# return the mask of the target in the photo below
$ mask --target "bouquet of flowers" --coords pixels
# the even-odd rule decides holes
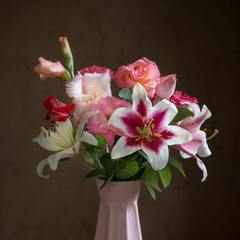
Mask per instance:
[[[74,75],[74,68],[73,57],[66,37],[60,37],[60,43],[66,63],[66,68],[59,62],[51,62],[39,57],[39,63],[34,69],[36,73],[40,74],[40,78],[50,77],[62,81],[66,87],[66,94],[72,99],[72,103],[66,104],[51,96],[42,102],[47,110],[46,120],[50,120],[49,127],[41,127],[39,135],[32,140],[42,147],[54,153],[40,162],[37,168],[38,175],[47,179],[49,175],[43,175],[43,169],[48,164],[51,170],[57,170],[58,164],[73,157],[78,157],[93,169],[86,176],[87,178],[96,176],[104,180],[102,188],[110,181],[124,181],[141,180],[155,199],[155,190],[160,191],[158,181],[159,176],[165,188],[169,185],[171,178],[170,165],[176,168],[185,176],[181,162],[169,153],[173,149],[177,149],[183,158],[194,158],[203,173],[202,182],[207,178],[207,169],[199,157],[208,157],[211,153],[206,142],[216,134],[216,129],[211,136],[207,136],[208,130],[200,130],[202,123],[212,115],[205,105],[200,109],[196,98],[191,98],[185,93],[175,90],[176,84],[176,74],[160,77],[160,72],[156,64],[145,57],[127,66],[120,66],[115,73],[106,67],[94,66],[80,70]],[[110,83],[112,78],[120,89],[119,98],[112,96]]]

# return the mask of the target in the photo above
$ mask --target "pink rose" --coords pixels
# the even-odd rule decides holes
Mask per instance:
[[[166,76],[160,78],[159,83],[156,87],[155,89],[156,93],[156,95],[160,97],[160,98],[167,99],[171,97],[175,90],[176,84],[176,75],[174,74]]]
[[[73,102],[76,103],[76,109],[74,113],[73,113],[75,120],[75,121],[79,121],[81,119],[82,115],[88,111],[88,108],[89,104],[93,103],[97,103],[101,97],[111,96],[111,91],[110,84],[111,78],[109,72],[109,70],[105,71],[107,72],[101,73],[85,73],[83,76],[79,71],[78,73],[75,78],[74,78],[67,82],[66,87],[66,91],[68,95],[68,96],[73,98]]]
[[[113,97],[104,97],[106,98],[101,98],[98,103],[93,103],[89,105],[88,111],[94,111],[98,110],[100,112],[89,118],[87,127],[88,131],[94,135],[99,135],[105,138],[110,146],[114,145],[113,144],[115,135],[123,135],[123,131],[122,130],[111,125],[108,125],[108,121],[112,114],[115,110],[122,107],[127,108],[131,108],[131,104],[124,100]]]
[[[144,87],[148,94],[149,99],[154,97],[155,89],[156,85],[159,83],[160,73],[160,72],[157,66],[154,62],[148,60],[147,58],[143,57],[143,58],[139,60],[132,64],[130,64],[126,66],[121,66],[119,67],[114,75],[114,78],[118,87],[123,88],[133,88],[136,83],[138,82]]]
[[[51,78],[57,79],[57,77],[60,77],[65,79],[66,77],[65,69],[59,61],[57,62],[53,62],[43,59],[45,58],[39,57],[39,63],[36,67],[35,65],[34,71],[39,74],[41,79],[48,77],[52,77]]]

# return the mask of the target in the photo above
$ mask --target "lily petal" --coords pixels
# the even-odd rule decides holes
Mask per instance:
[[[128,136],[133,137],[138,137],[140,134],[136,127],[138,127],[142,128],[143,124],[143,120],[141,114],[131,109],[127,108],[120,108],[116,110],[115,110],[111,116],[109,120],[108,125],[112,125],[117,128],[122,129],[124,133]]]
[[[198,152],[199,150],[200,154],[198,155],[202,157],[209,156],[211,153],[207,145],[206,140],[206,133],[200,130],[192,134],[192,138],[193,137],[191,141],[187,143],[185,143],[181,145],[183,149],[188,150],[186,151],[193,153],[191,154],[196,155]],[[183,158],[187,158],[190,157],[185,154],[181,154]],[[200,149],[199,149],[200,147],[202,148]],[[200,146],[202,145],[202,147]]]
[[[134,110],[141,114],[142,116],[146,116],[148,111],[152,106],[152,104],[147,95],[147,93],[143,86],[139,83],[136,83],[133,89],[132,97],[133,101],[132,108]]]
[[[203,172],[203,177],[201,181],[203,181],[201,182],[205,181],[205,179],[206,179],[208,175],[207,170],[203,162],[198,158],[197,159],[197,163],[199,167]]]
[[[71,157],[75,156],[75,153],[72,147],[67,149],[66,150],[55,153],[49,156],[48,157],[47,159],[51,170],[55,171],[57,168],[58,163],[61,158],[64,158]]]
[[[92,134],[85,131],[84,131],[82,135],[76,143],[75,142],[74,148],[77,154],[78,152],[79,154],[80,148],[80,146],[81,142],[85,142],[95,146],[99,144],[98,143],[96,139]]]
[[[191,134],[187,131],[180,127],[176,126],[168,126],[166,129],[167,133],[169,131],[173,134],[168,134],[170,135],[169,138],[165,139],[167,143],[167,145],[173,145],[186,143],[191,141],[192,139],[192,134]],[[162,133],[164,137],[164,130]]]
[[[163,138],[157,138],[157,140],[155,143],[151,142],[149,142],[146,139],[142,141],[142,143],[141,147],[148,157],[148,159],[151,165],[154,170],[158,170],[163,169],[166,165],[168,161],[169,156],[169,152],[167,144],[161,139]]]
[[[99,112],[100,111],[92,111],[85,113],[82,118],[77,129],[76,135],[75,137],[76,141],[78,141],[80,137],[81,136],[85,125],[89,117],[94,115],[95,114]]]
[[[49,163],[48,164],[48,159],[46,159],[42,160],[38,165],[37,170],[38,175],[43,178],[49,178],[49,174],[45,176],[43,175],[43,171],[44,167],[48,165]]]
[[[210,117],[211,117],[211,113],[206,106],[205,104],[202,108],[202,111],[199,113],[195,113],[195,115],[194,117],[190,117],[186,119],[181,122],[180,127],[184,128],[185,129],[190,132],[197,132],[204,121]]]
[[[203,180],[204,182],[208,174],[207,173],[206,167],[205,166],[201,160],[195,155],[190,152],[189,152],[180,145],[177,145],[177,148],[180,148],[178,149],[189,156],[194,157],[192,158],[196,159],[197,163],[199,167],[203,172],[203,177],[201,181],[203,182]]]
[[[197,154],[201,157],[207,157],[211,155],[211,152],[208,146],[206,139],[206,133],[202,131],[199,132],[203,132],[205,135],[205,137],[202,142],[198,149]]]
[[[68,119],[64,122],[56,122],[55,130],[51,130],[43,128],[42,129],[38,137],[35,138],[31,141],[38,143],[39,145],[47,150],[52,151],[56,151],[63,150],[70,147],[74,144],[73,133],[73,128],[71,123],[69,119]]]
[[[127,136],[122,136],[114,146],[112,150],[111,155],[112,159],[115,159],[123,157],[131,154],[139,150],[140,150],[140,143],[139,141],[135,141],[134,139],[126,137]]]
[[[37,172],[40,177],[47,178],[50,176],[48,175],[44,176],[43,174],[43,170],[45,166],[49,165],[51,170],[56,170],[57,168],[58,163],[61,158],[71,157],[75,155],[75,154],[72,148],[70,148],[56,153],[55,153],[49,156],[45,159],[40,162],[37,168]]]
[[[149,118],[153,118],[153,122],[151,122],[155,125],[153,131],[154,129],[154,133],[158,133],[161,129],[165,128],[173,119],[177,113],[178,111],[174,104],[173,104],[167,100],[163,99],[154,106],[149,114]]]

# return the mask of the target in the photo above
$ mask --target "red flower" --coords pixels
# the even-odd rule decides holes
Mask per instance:
[[[58,100],[52,96],[51,96],[44,100],[43,103],[48,112],[46,115],[46,120],[48,120],[51,118],[51,114],[54,118],[51,122],[51,123],[55,123],[57,121],[65,121],[69,118],[70,114],[70,111],[75,107],[75,103],[74,103],[67,105]]]
[[[180,92],[182,91],[177,91],[177,89],[170,98],[170,102],[174,103],[177,107],[181,107],[183,105],[181,104],[190,103],[198,103],[197,99],[195,97],[191,98],[185,93]]]

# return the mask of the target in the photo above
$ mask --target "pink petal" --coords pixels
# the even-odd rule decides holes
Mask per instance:
[[[143,120],[141,115],[133,110],[132,109],[124,108],[120,108],[116,110],[115,110],[109,120],[108,125],[113,125],[114,127],[122,129],[124,133],[128,136],[133,137],[138,137],[140,134],[136,127],[138,127],[142,128],[143,124]]]
[[[159,102],[152,108],[150,114],[149,112],[148,118],[152,118],[155,126],[154,127],[154,133],[158,133],[170,123],[177,113],[177,108],[172,103],[167,100],[164,99]]]
[[[196,112],[194,117],[190,117],[182,121],[182,123],[180,124],[180,128],[181,127],[192,133],[198,131],[201,126],[203,122],[211,116],[211,113],[205,105],[204,105],[202,109],[202,112],[198,113],[197,114]]]
[[[160,78],[160,83],[156,86],[155,90],[157,95],[162,98],[167,99],[171,97],[175,90],[176,84],[176,75],[174,74],[166,76]]]
[[[191,141],[192,139],[192,135],[187,131],[182,128],[181,128],[177,126],[168,126],[165,130],[161,132],[161,136],[162,134],[164,139],[165,137],[168,146],[169,145],[173,145],[186,143]]]
[[[147,96],[147,93],[141,84],[137,83],[136,83],[133,90],[132,97],[133,100],[132,109],[136,111],[142,115],[142,116],[146,116],[147,114],[148,108],[149,110],[152,106],[152,104],[151,102]]]
[[[81,97],[82,95],[82,76],[79,72],[73,79],[67,82],[66,87],[66,92],[69,97],[76,98],[76,99]]]

